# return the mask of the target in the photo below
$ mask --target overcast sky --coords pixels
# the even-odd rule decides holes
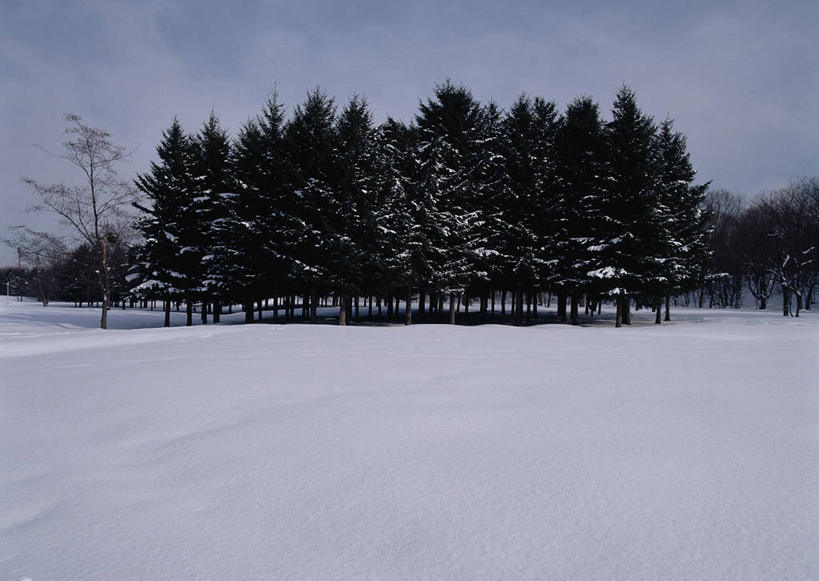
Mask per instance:
[[[121,169],[125,178],[145,169],[163,130],[176,114],[188,130],[197,131],[212,108],[231,131],[258,112],[274,85],[288,108],[303,100],[307,90],[319,85],[342,102],[356,92],[366,95],[378,121],[389,115],[410,121],[420,98],[429,97],[435,84],[450,78],[471,88],[476,97],[506,106],[522,91],[552,99],[562,108],[578,94],[592,95],[607,118],[616,89],[625,82],[636,91],[641,108],[659,120],[669,115],[686,135],[699,180],[748,196],[786,184],[791,178],[819,174],[819,1],[658,2],[410,1],[175,2],[0,0],[0,228],[25,223],[48,228],[54,221],[22,212],[34,200],[19,180],[24,175],[47,181],[75,179],[70,167],[43,154],[34,144],[59,152],[65,113],[79,113],[87,123],[108,129],[116,142],[135,149],[131,163]],[[0,265],[16,261],[13,250],[0,246]]]

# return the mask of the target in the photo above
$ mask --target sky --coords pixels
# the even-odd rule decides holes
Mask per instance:
[[[77,171],[37,147],[59,153],[67,113],[78,113],[87,124],[109,130],[114,141],[134,151],[129,162],[119,169],[126,179],[146,170],[164,129],[176,115],[188,131],[197,131],[212,109],[232,132],[260,110],[273,88],[288,108],[302,102],[308,90],[320,86],[342,104],[355,93],[366,96],[378,122],[390,115],[408,122],[436,84],[448,79],[467,85],[477,98],[507,107],[521,92],[555,101],[562,110],[575,96],[592,95],[607,118],[616,90],[625,83],[636,91],[640,108],[658,120],[673,117],[676,129],[685,133],[698,180],[748,197],[785,185],[793,178],[819,174],[819,39],[814,28],[819,19],[819,3],[814,0],[665,2],[649,1],[401,1],[226,1],[0,0],[0,239],[8,227],[24,223],[39,229],[55,229],[56,219],[24,211],[36,200],[20,179],[24,176],[47,182],[78,182]],[[16,263],[16,252],[0,243],[0,265]]]

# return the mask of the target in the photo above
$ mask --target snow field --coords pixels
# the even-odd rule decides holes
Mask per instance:
[[[786,319],[776,312],[677,311],[678,323],[653,327],[651,313],[638,313],[633,328],[464,326],[352,327],[265,324],[95,331],[99,311],[11,302],[0,309],[0,579],[209,579],[215,578],[344,579],[806,579],[819,577],[819,503],[816,495],[819,472],[817,317]],[[111,312],[110,323],[121,328],[161,325],[161,312]]]

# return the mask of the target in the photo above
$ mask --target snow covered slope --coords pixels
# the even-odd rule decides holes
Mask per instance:
[[[366,327],[235,325],[95,331],[99,311],[13,302],[0,306],[0,579],[376,579],[819,579],[819,399],[816,315],[787,320],[777,313],[687,311],[673,324],[653,327],[650,313],[638,313],[633,328],[463,326]],[[113,327],[159,326],[162,313],[111,312]]]

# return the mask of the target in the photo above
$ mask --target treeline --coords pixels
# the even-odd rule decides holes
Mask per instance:
[[[0,282],[3,286],[2,292],[19,297],[34,297],[46,307],[52,300],[73,302],[77,307],[88,306],[100,306],[103,300],[103,291],[99,283],[100,279],[97,253],[88,244],[82,244],[72,249],[67,249],[53,238],[41,240],[36,245],[29,239],[30,245],[18,248],[21,252],[21,261],[25,266],[0,268]],[[123,240],[110,236],[110,257],[109,274],[112,306],[137,305],[131,287],[126,280],[129,268],[129,245]]]
[[[810,309],[815,300],[816,287],[819,276],[819,179],[814,177],[795,180],[788,186],[762,195],[750,204],[745,204],[741,198],[724,190],[710,191],[704,203],[711,220],[710,255],[708,274],[696,291],[696,305],[739,308],[742,304],[746,289],[759,309],[765,309],[771,296],[778,294],[782,299],[783,314],[799,315],[800,309]]]
[[[617,325],[629,322],[631,302],[658,308],[665,298],[695,289],[707,276],[709,219],[702,206],[707,186],[696,185],[684,138],[669,119],[658,123],[641,111],[630,88],[620,88],[606,122],[591,97],[578,97],[562,112],[550,101],[522,96],[505,112],[493,103],[479,103],[467,88],[448,82],[436,87],[433,97],[421,103],[411,125],[391,119],[376,127],[365,99],[355,96],[339,110],[331,96],[316,88],[288,116],[275,95],[231,139],[214,114],[192,136],[174,119],[157,148],[158,160],[135,181],[145,197],[137,227],[144,240],[135,250],[129,280],[142,298],[186,305],[190,325],[195,303],[207,305],[217,321],[223,305],[242,304],[250,321],[255,307],[266,299],[292,317],[297,300],[305,316],[315,320],[319,300],[332,297],[344,325],[358,296],[392,307],[394,301],[416,302],[418,317],[437,313],[454,322],[457,304],[479,300],[481,313],[488,313],[498,290],[513,297],[515,321],[520,323],[540,292],[554,293],[561,318],[577,322],[580,304],[592,311],[604,299],[617,304]]]

